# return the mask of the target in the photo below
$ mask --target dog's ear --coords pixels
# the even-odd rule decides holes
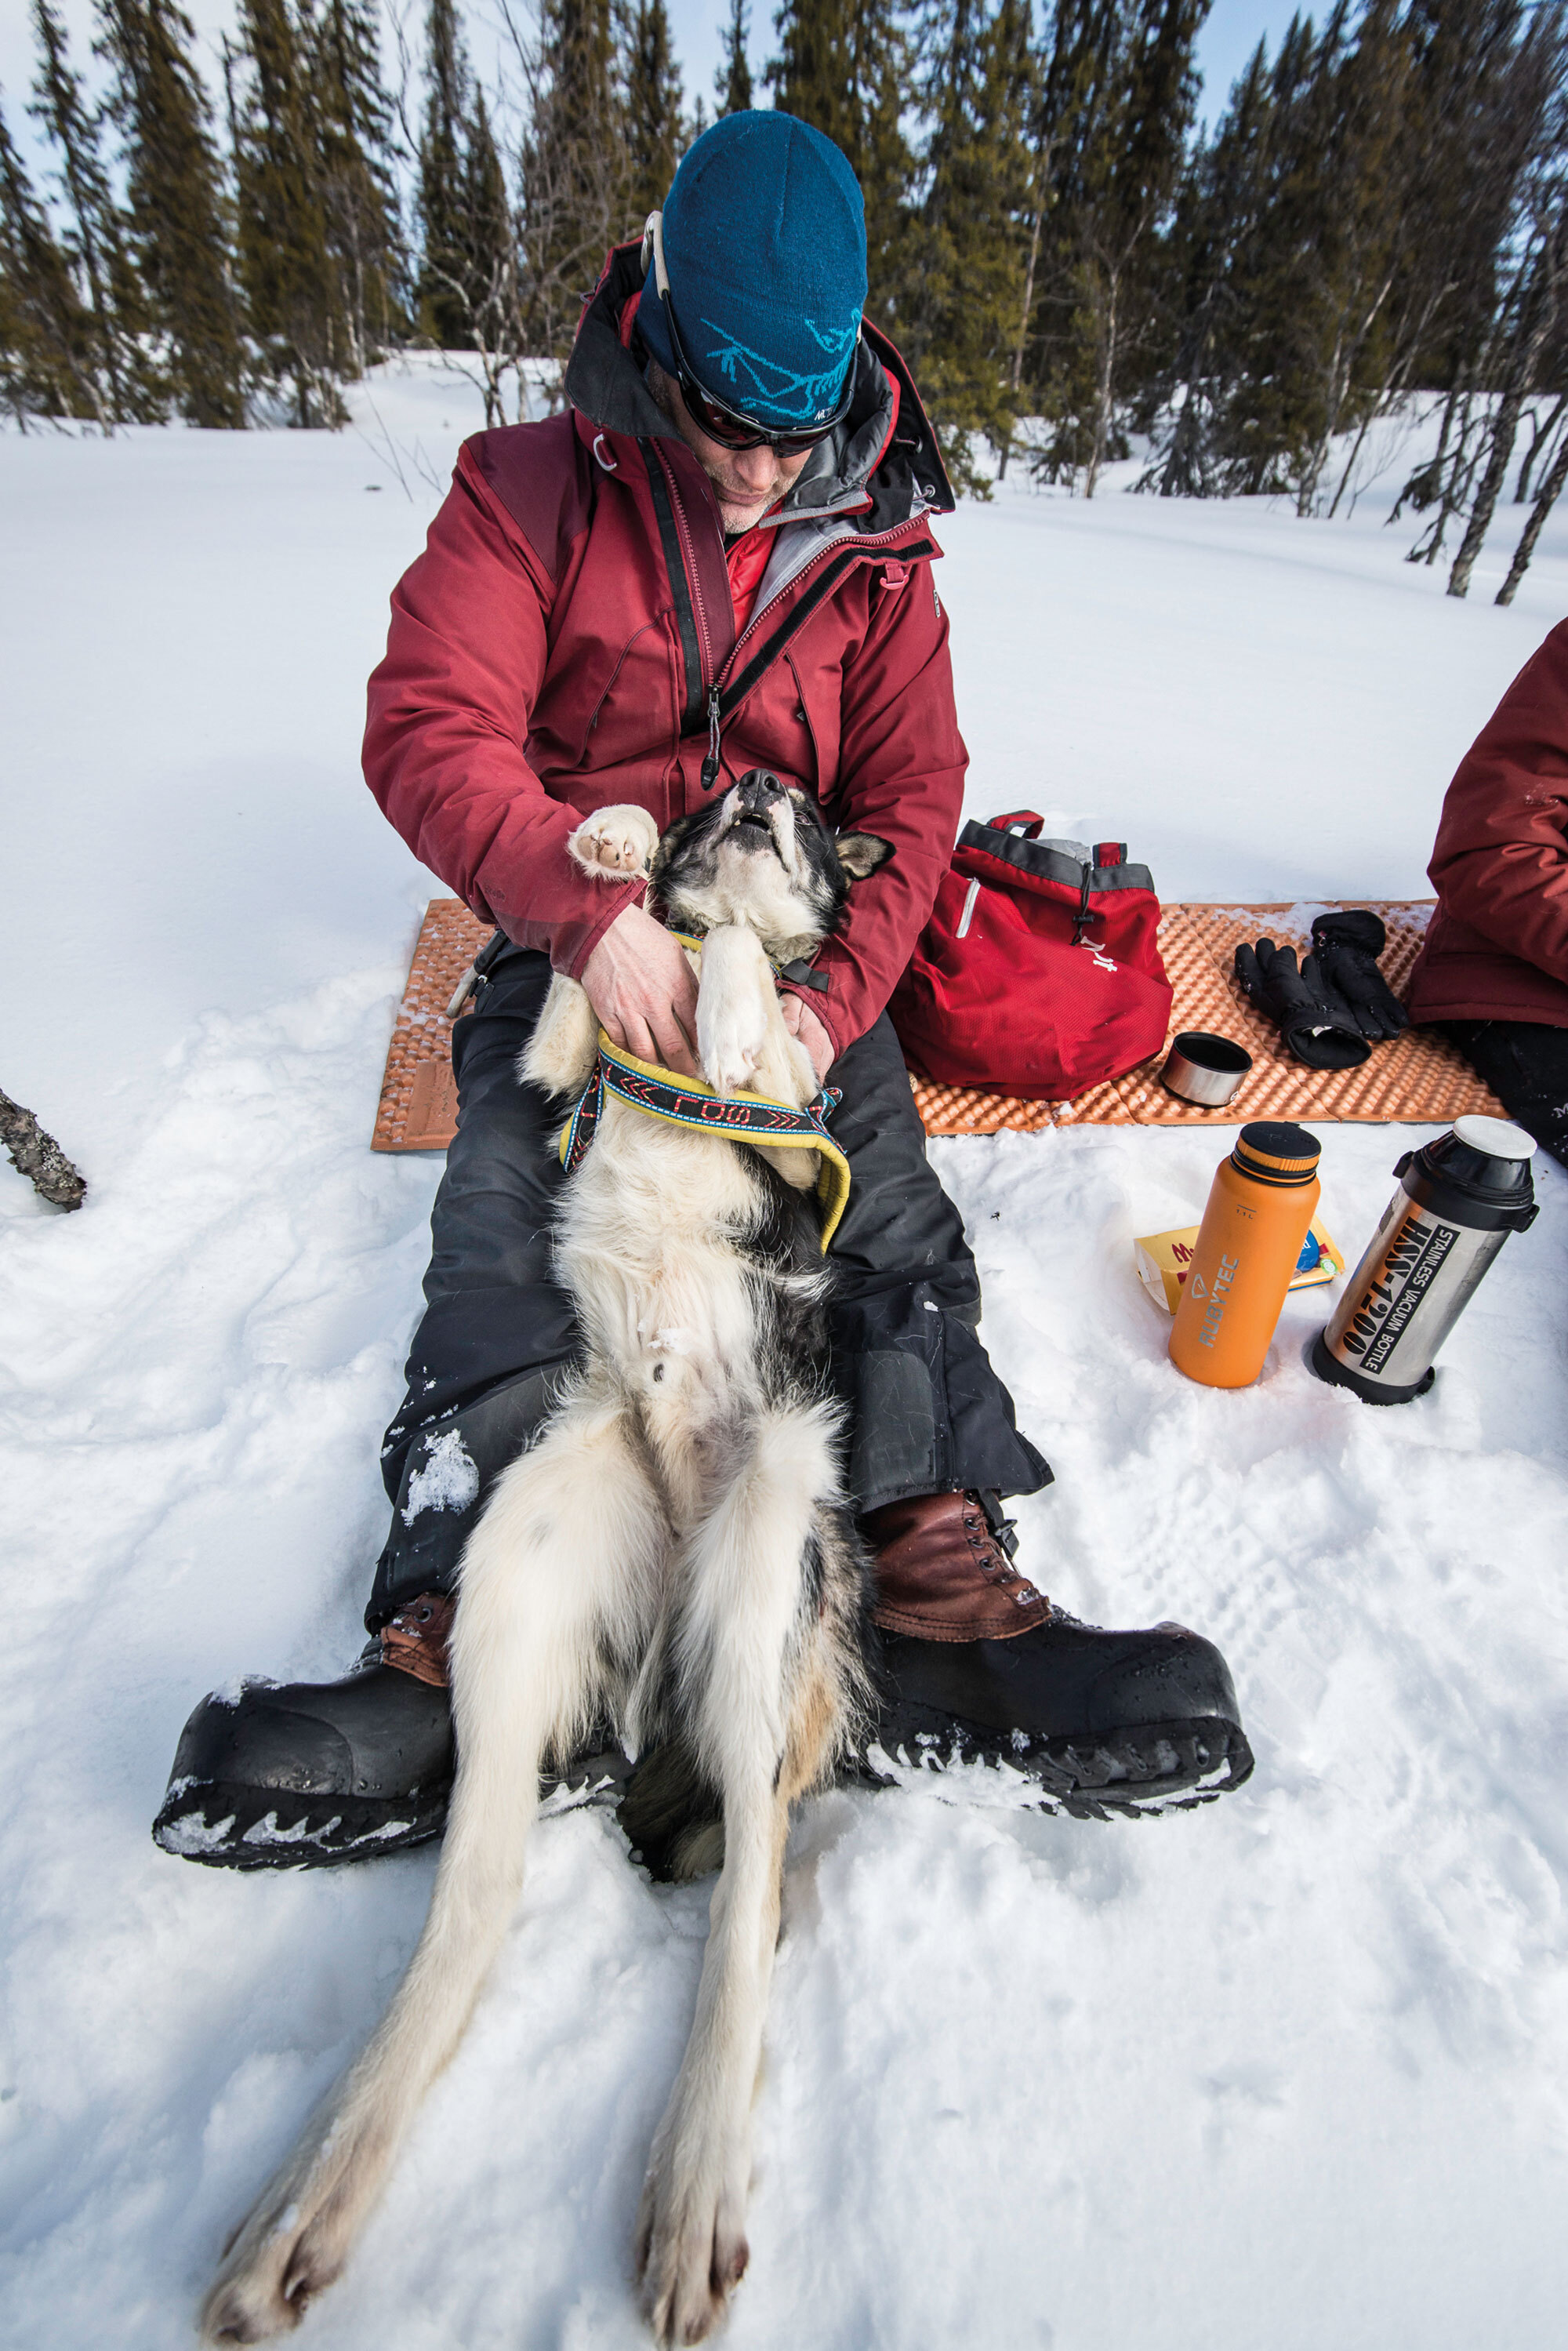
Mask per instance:
[[[865,878],[876,871],[894,855],[893,843],[866,832],[837,836],[834,846],[840,863],[851,882]]]

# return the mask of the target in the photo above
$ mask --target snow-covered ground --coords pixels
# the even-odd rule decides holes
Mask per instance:
[[[1449,1346],[1431,1400],[1380,1414],[1312,1382],[1298,1360],[1322,1294],[1291,1301],[1265,1380],[1236,1396],[1185,1384],[1131,1266],[1131,1237],[1197,1218],[1219,1148],[1210,1134],[1086,1130],[936,1146],[987,1276],[987,1338],[1060,1482],[1021,1511],[1030,1572],[1100,1622],[1181,1617],[1227,1647],[1260,1761],[1241,1796],[1163,1822],[1103,1825],[983,1811],[911,1792],[821,1801],[798,1826],[759,2120],[751,2267],[727,2335],[737,2351],[967,2351],[1000,2345],[1075,2351],[1433,2351],[1562,2340],[1568,2135],[1564,1330],[1568,1330],[1568,1181],[1545,1166],[1537,1228],[1511,1244]],[[146,1835],[181,1720],[201,1691],[242,1671],[327,1675],[348,1660],[385,1512],[374,1457],[416,1311],[436,1161],[369,1154],[382,1054],[429,880],[382,821],[357,776],[361,697],[393,579],[419,545],[473,397],[428,371],[381,381],[355,434],[0,439],[6,816],[3,1087],[37,1109],[92,1181],[82,1213],[55,1216],[0,1162],[0,1486],[6,1511],[0,2341],[66,2351],[180,2346],[222,2236],[383,2003],[418,1932],[434,1862],[428,1853],[344,1872],[243,1878],[172,1861]],[[1344,524],[1301,523],[1281,507],[1036,497],[1014,484],[941,529],[976,813],[1031,803],[1061,831],[1128,837],[1168,898],[1417,894],[1444,783],[1508,679],[1568,606],[1568,521],[1554,523],[1511,612],[1490,604],[1521,515],[1510,507],[1463,605],[1382,526],[1397,465]],[[605,1816],[547,1823],[503,1961],[348,2274],[305,2324],[320,2351],[599,2351],[638,2344],[627,2256],[641,2166],[690,2017],[707,1893],[650,1888]],[[1354,1256],[1385,1200],[1406,1132],[1325,1127],[1323,1215]]]

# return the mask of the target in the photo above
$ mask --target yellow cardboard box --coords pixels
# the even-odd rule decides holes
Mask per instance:
[[[1153,1300],[1175,1315],[1183,1281],[1195,1252],[1199,1228],[1196,1225],[1134,1240],[1136,1270]],[[1344,1259],[1321,1221],[1314,1217],[1288,1290],[1293,1291],[1338,1279],[1344,1271]]]

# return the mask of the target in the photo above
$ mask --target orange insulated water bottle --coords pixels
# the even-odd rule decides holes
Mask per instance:
[[[1308,1131],[1293,1123],[1255,1123],[1242,1128],[1233,1152],[1217,1171],[1175,1318],[1168,1352],[1178,1369],[1195,1381],[1226,1389],[1245,1386],[1258,1378],[1320,1196],[1317,1170],[1321,1145]]]

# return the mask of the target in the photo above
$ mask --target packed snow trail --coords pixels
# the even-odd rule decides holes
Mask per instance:
[[[1567,2275],[1568,1976],[1564,1971],[1568,1178],[1542,1165],[1537,1227],[1511,1241],[1448,1344],[1429,1401],[1378,1413],[1311,1380],[1299,1356],[1328,1299],[1293,1297],[1261,1384],[1225,1396],[1181,1382],[1132,1265],[1132,1238],[1197,1217],[1223,1139],[1213,1133],[1088,1130],[934,1146],[980,1257],[988,1343],[1059,1482],[1019,1511],[1026,1564],[1067,1607],[1103,1623],[1186,1620],[1226,1647],[1260,1762],[1240,1796],[1160,1823],[1082,1823],[946,1802],[941,1791],[831,1796],[798,1823],[758,2124],[751,2269],[726,2338],[738,2351],[956,2351],[998,2342],[1063,2351],[1316,2351],[1555,2341]],[[0,438],[15,558],[0,579],[10,737],[5,1085],[57,1134],[93,1186],[78,1215],[48,1213],[0,1165],[0,1480],[8,1522],[0,2027],[0,2342],[68,2351],[181,2346],[224,2235],[384,2004],[419,1930],[434,1857],[253,1879],[175,1863],[147,1837],[181,1721],[202,1691],[246,1672],[330,1675],[349,1660],[386,1512],[375,1458],[415,1315],[437,1161],[369,1154],[380,1064],[428,878],[379,818],[356,773],[362,688],[392,586],[435,503],[352,437],[141,433],[108,444]],[[1267,508],[1034,498],[1011,490],[942,527],[977,814],[1029,803],[1058,831],[1126,835],[1168,898],[1418,894],[1443,784],[1509,677],[1568,602],[1568,529],[1557,527],[1511,613],[1448,601],[1366,503],[1347,528]],[[708,1892],[650,1887],[603,1814],[548,1823],[502,1962],[350,2267],[300,2337],[329,2351],[632,2351],[630,2233],[647,2144],[685,2039]],[[1418,1131],[1323,1126],[1323,1219],[1354,1259]],[[415,373],[374,392],[397,449],[449,455],[468,417],[449,383]]]

